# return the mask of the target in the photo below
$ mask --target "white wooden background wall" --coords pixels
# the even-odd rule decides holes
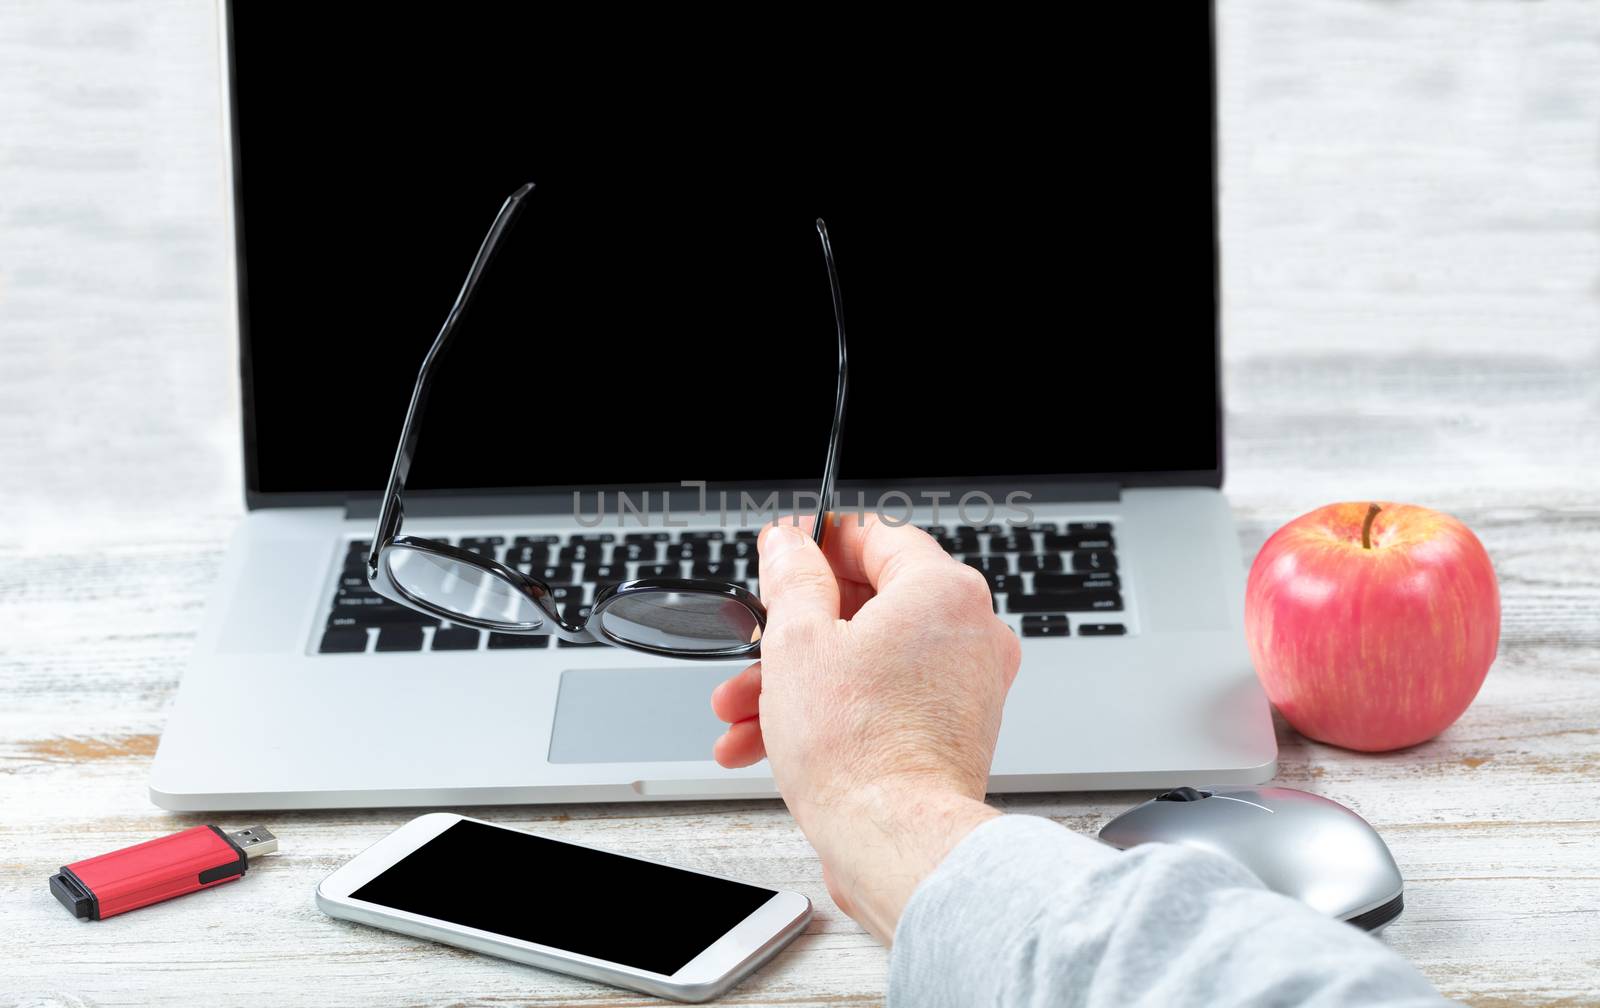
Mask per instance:
[[[1474,708],[1440,739],[1405,753],[1364,757],[1308,743],[1282,728],[1283,780],[1358,807],[1387,836],[1408,878],[1408,909],[1388,937],[1447,993],[1479,1005],[1600,1005],[1600,164],[1600,5],[1582,0],[1387,3],[1328,0],[1225,0],[1221,9],[1228,485],[1249,555],[1280,522],[1331,499],[1389,497],[1447,508],[1479,530],[1502,575],[1505,615],[1501,656]],[[185,1001],[325,1006],[414,1003],[635,1005],[637,996],[326,919],[311,904],[314,881],[410,812],[277,814],[286,849],[238,885],[92,926],[69,920],[43,885],[58,864],[202,820],[159,812],[144,797],[148,766],[229,530],[241,515],[235,354],[226,285],[213,9],[203,0],[8,0],[0,6],[0,1003],[109,1005]],[[881,1002],[886,955],[827,900],[815,860],[778,803],[493,808],[489,817],[627,851],[670,857],[809,894],[820,908],[813,926],[781,959],[730,995],[729,1003],[840,1006]],[[997,799],[997,804],[1091,831],[1137,794]]]

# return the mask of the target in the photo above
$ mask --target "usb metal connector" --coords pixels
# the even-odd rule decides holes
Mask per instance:
[[[272,833],[261,825],[229,832],[228,837],[240,848],[248,859],[253,859],[259,856],[276,852],[278,848],[278,838]]]

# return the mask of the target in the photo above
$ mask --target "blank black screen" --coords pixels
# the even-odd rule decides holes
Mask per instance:
[[[774,891],[534,836],[463,819],[351,894],[355,899],[670,976],[772,898]]]
[[[250,485],[258,492],[376,493],[385,478],[416,372],[502,199],[525,181],[537,183],[518,241],[437,377],[410,486],[421,489],[817,479],[833,400],[834,337],[826,279],[812,220],[826,218],[835,244],[851,341],[851,394],[840,476],[866,480],[1215,470],[1218,466],[1212,71],[1209,3],[1077,6],[1044,22],[1002,13],[946,19],[924,14],[883,26],[796,10],[779,21],[725,13],[706,23],[613,10],[590,24],[554,20],[543,5],[453,4],[427,8],[324,5],[308,10],[246,0],[231,15]]]

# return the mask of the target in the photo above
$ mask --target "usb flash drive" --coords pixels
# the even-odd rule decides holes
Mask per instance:
[[[200,826],[64,866],[48,882],[56,898],[79,919],[99,920],[242,877],[251,859],[278,850],[278,838],[261,826],[226,833],[216,826]]]

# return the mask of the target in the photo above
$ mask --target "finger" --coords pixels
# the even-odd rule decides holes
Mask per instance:
[[[858,515],[838,516],[838,525],[830,523],[825,534],[824,551],[839,579],[869,584],[877,593],[888,591],[895,579],[913,570],[926,570],[929,566],[943,568],[955,562],[929,534],[912,524],[890,525],[875,513],[862,518]]]
[[[874,590],[861,578],[851,579],[841,572],[832,555],[835,551],[836,523],[857,520],[853,516],[831,512],[828,516],[828,529],[824,537],[823,552],[833,571],[840,599],[839,614],[842,618],[849,619],[873,596]],[[772,524],[782,524],[798,528],[809,536],[815,524],[814,516],[800,516],[782,519]],[[762,589],[765,596],[767,585],[763,580]]]
[[[759,718],[751,718],[732,725],[714,742],[713,757],[718,764],[726,768],[738,768],[752,765],[766,756]]]
[[[851,619],[877,592],[868,581],[861,558],[863,527],[863,520],[860,514],[829,513],[823,544],[823,552],[834,574],[839,596],[839,616],[844,619]],[[784,522],[809,534],[815,523],[812,516],[801,516],[796,526],[795,521],[785,518]],[[763,580],[762,588],[764,596],[768,587]],[[875,515],[871,520],[878,522]]]
[[[761,689],[761,664],[757,662],[717,686],[711,697],[712,712],[722,721],[731,724],[754,717],[758,714]]]
[[[839,586],[827,559],[805,530],[790,524],[772,524],[763,529],[758,540],[762,600],[768,612],[768,623],[814,615],[836,621],[840,612]]]
[[[872,587],[864,582],[842,579],[838,581],[840,596],[840,615],[844,620],[852,619],[865,604],[872,599],[875,593]]]

